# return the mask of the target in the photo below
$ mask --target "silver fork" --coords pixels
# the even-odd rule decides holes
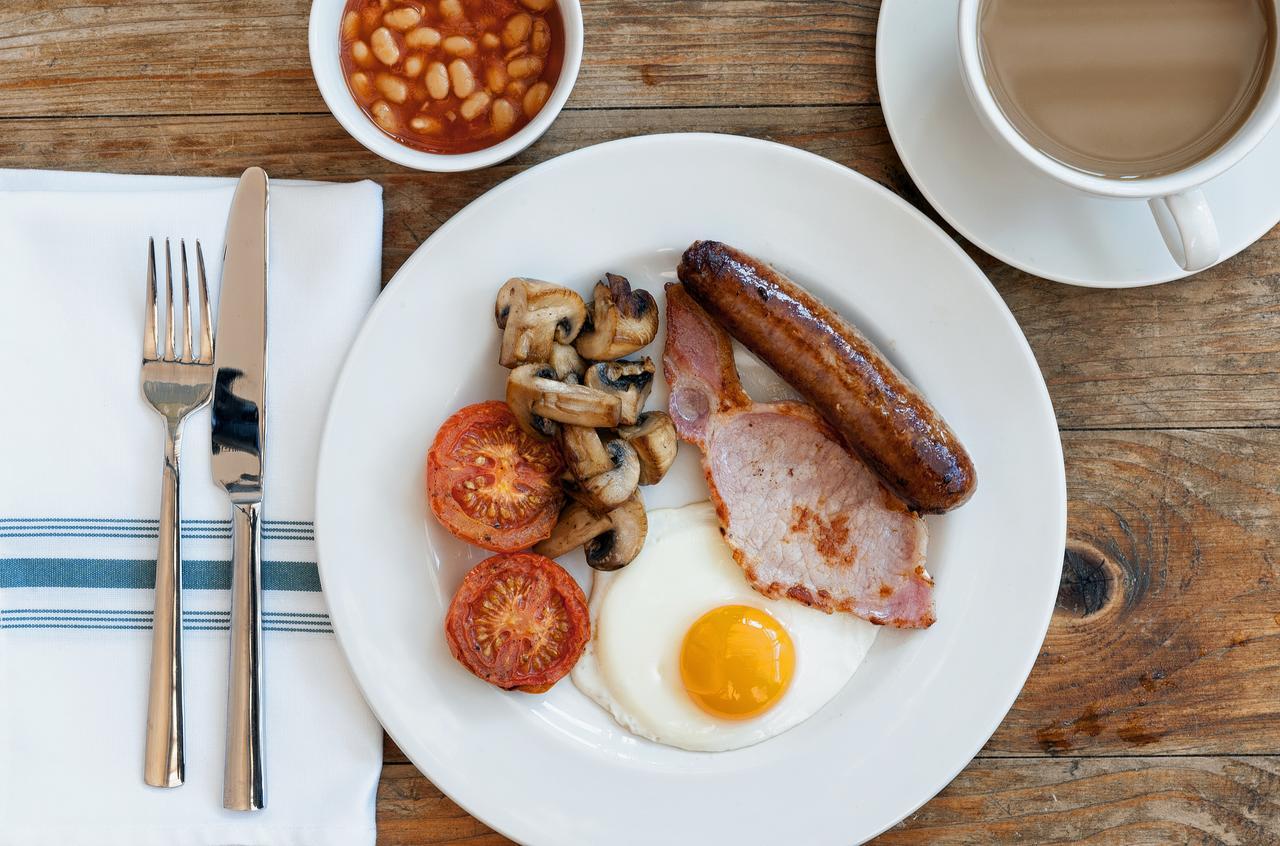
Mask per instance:
[[[165,421],[166,433],[155,587],[155,602],[144,772],[146,784],[158,787],[176,787],[184,782],[181,573],[179,487],[182,426],[187,415],[209,402],[214,378],[211,314],[201,244],[196,240],[196,263],[201,330],[199,349],[193,356],[192,327],[195,317],[190,300],[186,243],[180,240],[183,333],[181,355],[175,350],[175,327],[179,322],[169,241],[165,240],[166,297],[169,305],[164,356],[158,354],[159,342],[155,242],[149,238],[147,282],[148,286],[141,377],[143,394]]]

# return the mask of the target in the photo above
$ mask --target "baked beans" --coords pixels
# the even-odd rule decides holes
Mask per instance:
[[[387,134],[409,147],[433,153],[465,153],[491,146],[522,129],[545,104],[562,70],[564,43],[563,23],[553,0],[347,0],[341,25],[340,58],[351,94],[368,117]]]

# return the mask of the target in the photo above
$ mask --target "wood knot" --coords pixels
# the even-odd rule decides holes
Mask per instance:
[[[1097,614],[1113,602],[1123,600],[1123,575],[1118,566],[1091,546],[1070,540],[1064,554],[1064,560],[1057,601],[1057,608],[1069,615],[1080,618],[1086,618]]]

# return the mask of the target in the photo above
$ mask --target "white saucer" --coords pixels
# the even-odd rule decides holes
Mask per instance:
[[[1145,201],[1096,198],[1063,186],[1037,171],[985,130],[970,103],[961,81],[956,34],[957,0],[885,0],[879,17],[876,56],[880,101],[895,148],[922,194],[957,231],[986,252],[1029,273],[1057,281],[1090,287],[1121,288],[1161,283],[1188,276],[1169,256]],[[1203,187],[1217,220],[1224,261],[1254,243],[1280,220],[1280,132],[1274,132],[1238,166]]]

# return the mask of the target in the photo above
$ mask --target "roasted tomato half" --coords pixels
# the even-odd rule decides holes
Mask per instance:
[[[504,401],[490,401],[467,406],[450,417],[439,430],[429,452],[426,470],[426,487],[431,510],[444,527],[456,537],[493,551],[508,552],[524,549],[549,536],[555,524],[564,496],[559,480],[564,464],[556,444],[525,433]]]
[[[533,553],[498,554],[481,562],[467,574],[449,606],[445,624],[448,645],[455,658],[474,675],[500,688],[541,694],[570,671],[583,651],[590,634],[589,611],[584,593],[571,576],[553,560]]]

